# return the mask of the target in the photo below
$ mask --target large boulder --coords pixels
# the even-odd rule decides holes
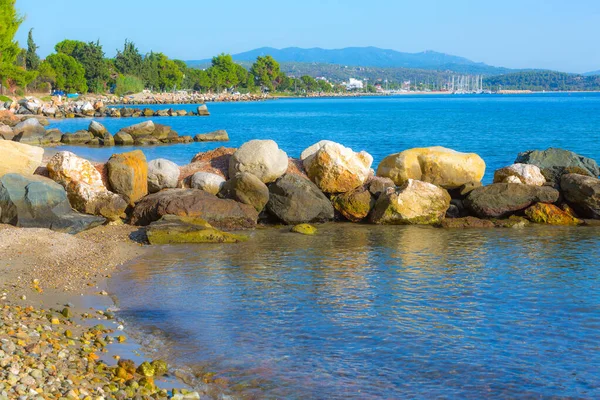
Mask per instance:
[[[0,177],[6,174],[15,173],[25,175],[32,175],[42,162],[44,151],[41,147],[32,146],[16,142],[5,140],[0,140],[0,155],[2,159],[0,162]]]
[[[0,139],[9,140],[13,140],[14,136],[15,136],[13,130],[10,126],[0,123]]]
[[[113,136],[108,132],[107,132],[102,136],[104,137],[100,138],[102,145],[106,147],[110,147],[115,146],[115,140]]]
[[[225,131],[227,130],[218,130],[216,131],[204,134],[198,134],[194,136],[194,141],[196,142],[200,142],[223,141],[229,141],[229,137],[227,132]]]
[[[367,188],[366,186],[362,186],[349,192],[348,192],[337,195],[332,198],[332,202],[335,209],[343,216],[350,221],[354,222],[358,222],[366,218],[374,206],[375,204],[375,198]]]
[[[30,144],[40,144],[42,139],[46,133],[45,129],[41,124],[38,119],[34,118],[29,118],[17,124],[13,129],[14,136],[13,140],[21,143]]]
[[[108,130],[100,123],[96,121],[91,121],[90,126],[89,124],[88,130],[93,136],[99,138],[103,138],[108,132]]]
[[[409,179],[418,180],[440,186],[447,189],[453,189],[469,182],[480,182],[485,173],[486,165],[482,158],[474,153],[464,153],[438,146],[423,148],[414,148],[386,157],[379,165],[377,172],[378,176],[391,178],[398,185],[402,185]]]
[[[44,145],[57,144],[61,143],[63,133],[58,129],[57,128],[47,129],[45,136],[41,139],[41,145]]]
[[[143,137],[151,136],[156,129],[155,124],[151,121],[145,121],[140,123],[127,127],[121,129],[121,131],[129,134],[135,139]]]
[[[560,185],[565,199],[581,217],[596,219],[600,219],[600,180],[596,178],[577,174],[566,174],[561,177]]]
[[[535,223],[554,225],[577,225],[581,223],[578,219],[572,216],[572,215],[553,204],[541,203],[536,203],[525,210],[524,212],[528,219]]]
[[[134,140],[132,136],[126,132],[120,131],[118,133],[114,135],[114,143],[117,145],[123,145],[130,146],[134,144]]]
[[[554,148],[550,148],[543,151],[533,150],[520,153],[516,159],[515,163],[531,164],[539,167],[547,181],[559,184],[562,175],[568,173],[574,173],[598,177],[600,174],[600,169],[594,160],[577,154],[571,151]]]
[[[167,188],[176,188],[179,180],[180,173],[179,166],[175,163],[169,160],[163,159],[156,159],[148,162],[148,190],[151,194]]]
[[[226,181],[221,175],[216,174],[208,172],[198,172],[193,174],[190,181],[190,187],[194,189],[198,189],[203,190],[212,194],[216,195],[220,192]]]
[[[269,199],[269,189],[261,180],[252,174],[245,172],[243,172],[236,175],[224,184],[218,195],[218,197],[232,199],[239,202],[250,205],[256,209],[260,213],[266,205]]]
[[[273,183],[269,187],[270,196],[267,205],[267,211],[285,224],[292,225],[315,222],[325,222],[334,218],[334,209],[331,203],[316,185],[310,181],[297,175],[290,174],[286,174]]]
[[[464,201],[464,206],[476,216],[482,218],[502,218],[507,217],[516,212],[525,209],[535,203],[541,202],[546,203],[555,203],[559,197],[559,192],[553,188],[548,186],[536,186],[513,183],[496,183],[491,185],[480,187],[473,190]]]
[[[197,112],[198,116],[209,116],[210,114],[206,105],[204,104],[202,104],[197,107]]]
[[[122,196],[104,189],[99,190],[85,183],[73,181],[69,183],[66,187],[68,198],[72,207],[78,211],[86,214],[102,216],[111,221],[117,221],[122,218],[126,217],[125,212],[128,205]]]
[[[79,182],[84,183],[98,190],[107,190],[102,181],[102,177],[100,173],[89,161],[78,156],[71,152],[66,151],[62,151],[57,153],[51,158],[47,164],[48,173],[50,178],[65,187],[72,182]]]
[[[65,189],[59,184],[48,178],[36,175],[26,176],[15,174],[6,174],[0,178],[0,223],[10,224],[19,227],[46,228],[56,231],[74,234],[93,227],[104,224],[105,218],[81,214],[72,210]]]
[[[146,231],[149,243],[153,245],[178,244],[189,243],[235,243],[247,240],[247,237],[242,235],[223,232],[214,228],[208,223],[202,219],[191,217],[185,217],[170,215],[165,215],[161,219],[150,224]]]
[[[123,196],[123,197],[128,204],[133,206],[136,202],[148,194],[148,167],[144,153],[140,149],[126,153],[113,155],[107,163],[109,184],[112,191]]]
[[[541,186],[545,184],[546,180],[537,165],[517,163],[497,170],[494,175],[494,183],[519,183],[528,185]]]
[[[122,199],[122,197],[114,193],[108,191],[102,179],[100,172],[88,161],[70,152],[64,151],[56,154],[51,158],[47,165],[49,177],[64,187],[67,191],[67,195],[72,207],[78,211],[88,214],[99,215],[111,220],[117,220],[123,216],[128,204]]]
[[[227,199],[221,199],[205,191],[194,189],[168,189],[146,196],[134,208],[131,219],[132,224],[145,226],[160,219],[165,215],[172,215],[202,218],[213,226],[222,229],[240,229],[255,228],[259,213],[251,206]]]
[[[311,146],[302,152],[301,157],[304,167],[309,178],[323,191],[327,193],[343,193],[354,189],[364,184],[372,173],[371,167],[373,160],[371,155],[363,151],[356,153],[353,150],[335,142],[325,140],[317,143]]]
[[[93,135],[89,131],[85,130],[81,130],[74,133],[66,133],[62,135],[61,140],[62,143],[68,145],[78,145],[85,144],[89,142],[93,139]]]
[[[241,172],[247,172],[252,174],[259,178],[263,183],[268,183],[273,182],[283,175],[287,171],[288,165],[288,157],[286,153],[278,147],[277,143],[271,140],[251,140],[240,147],[231,157],[229,161],[229,176],[232,177]]]
[[[450,205],[450,196],[446,190],[431,183],[410,179],[401,186],[394,189],[389,189],[380,195],[371,214],[370,221],[376,224],[400,225],[425,224],[435,224],[443,220]]]

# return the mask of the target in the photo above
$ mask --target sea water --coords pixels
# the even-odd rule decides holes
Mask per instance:
[[[222,379],[224,395],[248,399],[363,399],[600,398],[600,229],[533,226],[524,229],[442,230],[426,227],[386,227],[339,223],[320,226],[316,237],[297,236],[284,228],[257,229],[248,242],[231,245],[189,245],[157,247],[130,265],[111,284],[121,309],[119,316],[142,332],[163,337],[170,362],[203,374],[209,372]],[[290,156],[297,157],[305,147],[325,138],[374,155],[375,165],[386,155],[412,147],[439,145],[482,155],[488,167],[484,182],[491,182],[494,169],[511,164],[520,151],[561,147],[600,160],[600,94],[539,94],[516,96],[412,96],[342,99],[279,100],[256,103],[209,104],[211,117],[168,117],[152,119],[189,135],[226,128],[232,140],[226,146],[236,147],[251,139],[274,139]],[[184,165],[197,153],[223,145],[216,142],[142,148],[149,159],[163,157]],[[84,156],[100,160],[126,148],[65,147]],[[52,125],[68,132],[88,127],[89,119],[55,121]],[[145,119],[99,119],[112,132]],[[172,106],[191,110],[196,106]]]
[[[231,141],[227,143],[196,143],[142,148],[148,159],[165,158],[182,165],[189,163],[195,154],[221,146],[236,147],[251,139],[274,139],[290,157],[299,157],[304,148],[325,139],[338,142],[356,151],[365,150],[374,156],[374,167],[386,156],[409,148],[439,145],[465,152],[476,152],[487,162],[486,182],[491,182],[494,170],[513,163],[518,153],[527,150],[554,147],[568,149],[589,157],[600,158],[600,94],[576,94],[486,95],[441,95],[316,99],[287,99],[259,102],[233,103],[209,103],[210,117],[152,117],[153,122],[169,125],[181,135],[193,135],[221,129],[228,131]],[[60,150],[70,150],[89,158],[102,161],[115,152],[129,151],[133,147],[97,148],[65,146]],[[112,134],[124,127],[147,120],[146,118],[99,118]],[[54,122],[50,125],[68,133],[87,128],[90,119],[67,119]],[[162,105],[149,107],[154,109],[169,108],[193,110],[195,105]]]
[[[343,223],[320,225],[318,236],[301,236],[280,228],[256,229],[248,242],[232,245],[190,245],[159,247],[126,267],[110,288],[119,299],[119,316],[146,334],[159,334],[165,341],[171,363],[229,380],[225,393],[244,399],[423,399],[544,398],[567,399],[600,398],[600,267],[600,228],[539,226],[520,229],[449,230],[411,226],[384,227]]]

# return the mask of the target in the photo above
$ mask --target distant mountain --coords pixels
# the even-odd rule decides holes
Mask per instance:
[[[294,47],[279,49],[267,47],[232,55],[233,59],[237,61],[253,61],[259,56],[270,55],[281,63],[302,63],[335,64],[345,66],[352,66],[390,68],[405,68],[444,71],[454,71],[462,73],[471,73],[491,75],[513,72],[509,69],[490,66],[486,64],[472,61],[466,58],[432,51],[427,51],[416,53],[408,53],[374,47],[352,47],[340,49],[329,49],[315,48],[305,49]],[[187,61],[189,66],[201,66],[211,61],[209,60]]]
[[[597,71],[592,71],[581,74],[584,76],[589,76],[600,75],[600,70],[595,70]]]

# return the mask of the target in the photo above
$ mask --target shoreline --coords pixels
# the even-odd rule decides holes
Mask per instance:
[[[100,384],[111,385],[113,370],[118,371],[118,360],[131,360],[137,367],[146,361],[163,360],[152,356],[160,356],[151,342],[145,346],[141,337],[116,315],[118,300],[108,293],[108,280],[128,263],[142,255],[148,249],[143,247],[141,235],[127,225],[98,227],[74,236],[39,228],[21,228],[0,224],[0,251],[4,255],[0,264],[0,310],[3,324],[0,328],[1,358],[7,356],[19,365],[27,363],[19,354],[19,345],[29,345],[28,341],[35,341],[35,326],[46,318],[48,335],[61,342],[63,347],[71,352],[70,361],[88,365],[88,371],[81,376],[81,386],[76,382],[80,379],[69,379],[75,383],[58,389],[64,397],[78,393],[95,393],[94,388]],[[129,371],[129,378],[112,384],[129,395],[156,396],[160,398],[199,399],[199,394],[191,389],[190,380],[185,371],[171,368],[166,375],[146,378],[138,372]],[[56,392],[49,380],[44,384],[46,371],[32,375],[22,368],[18,374],[9,373],[4,377],[0,371],[0,399],[23,394],[19,392],[11,394],[13,389],[24,391],[39,390]],[[21,315],[16,321],[25,332],[14,338],[10,337],[10,331],[2,330],[12,322],[10,315]],[[89,371],[91,361],[85,340],[78,337],[105,337],[94,342],[93,365],[99,370],[95,373]],[[48,357],[62,358],[59,345]],[[90,375],[101,382],[85,387]],[[58,373],[71,376],[81,372],[69,369]],[[31,320],[33,324],[24,329],[25,322]],[[15,387],[3,386],[4,379]],[[97,251],[106,251],[103,258]],[[15,347],[8,343],[13,338]],[[90,256],[99,262],[90,262]],[[24,386],[13,385],[13,381]]]

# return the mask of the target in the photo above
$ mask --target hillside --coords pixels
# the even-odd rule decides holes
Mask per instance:
[[[334,64],[344,66],[353,66],[387,68],[405,68],[431,70],[452,71],[461,73],[482,74],[488,75],[506,73],[512,71],[508,69],[490,66],[486,64],[472,61],[466,58],[432,51],[427,51],[416,53],[408,53],[373,47],[352,47],[340,49],[327,49],[317,48],[305,49],[294,47],[279,49],[267,47],[232,55],[233,59],[237,61],[253,61],[259,56],[270,55],[281,63],[301,63]],[[211,60],[194,60],[186,62],[191,66],[197,66],[205,64]]]
[[[589,76],[551,71],[523,71],[497,76],[489,77],[484,80],[484,85],[490,87],[495,90],[499,88],[512,90],[513,89],[523,90],[544,91],[595,91],[600,90],[600,75],[595,75]]]

